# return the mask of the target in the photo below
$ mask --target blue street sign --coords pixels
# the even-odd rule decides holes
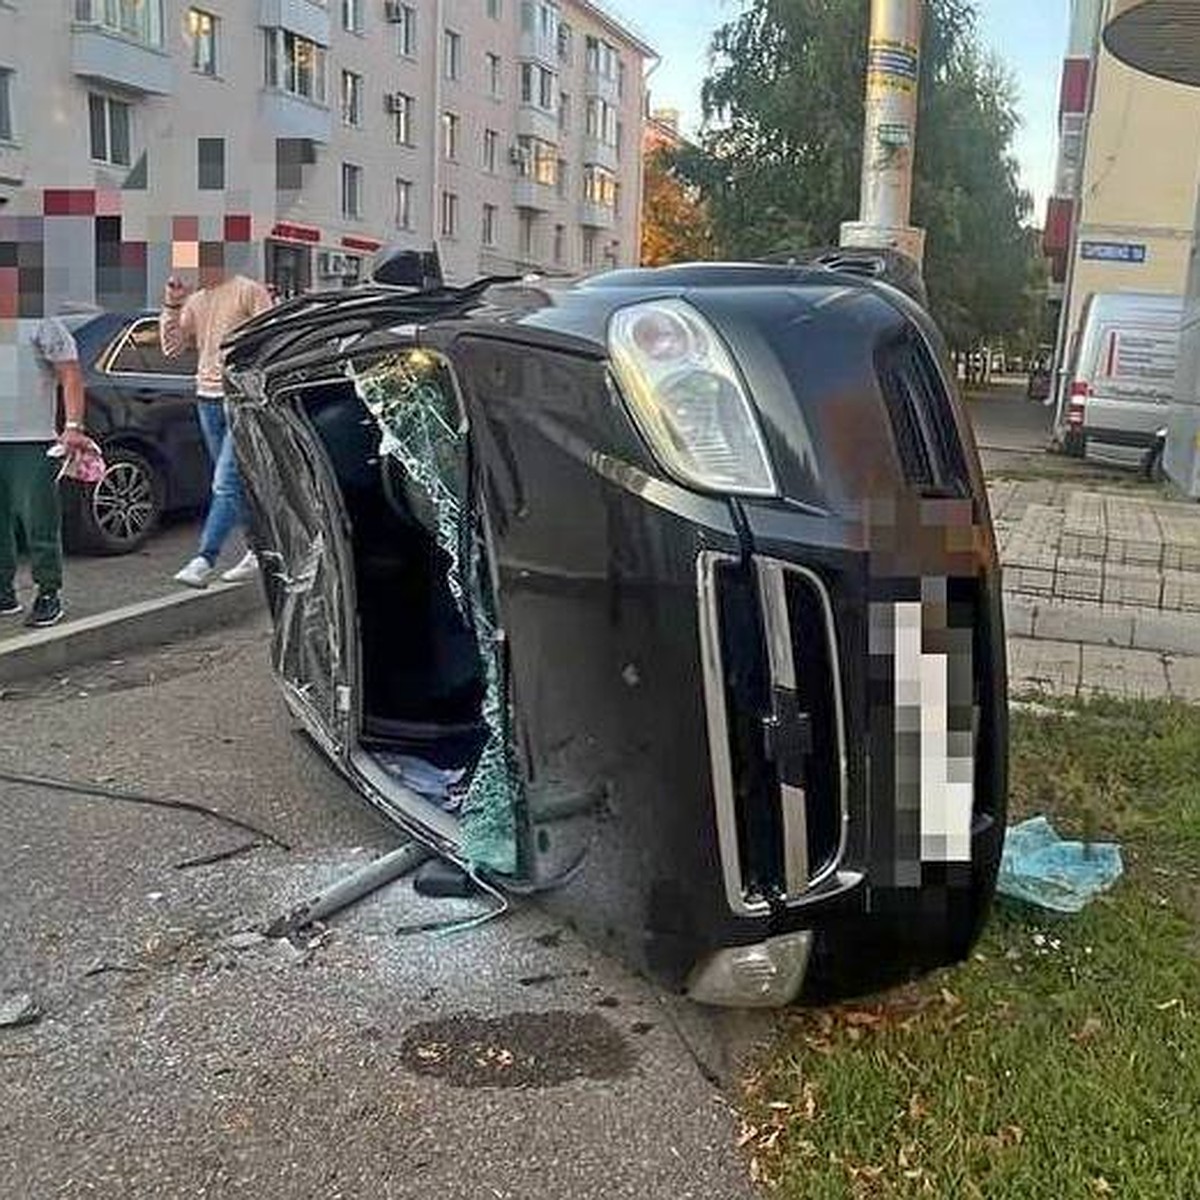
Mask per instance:
[[[1146,261],[1147,253],[1145,244],[1083,241],[1081,245],[1081,257],[1085,260],[1140,264]]]

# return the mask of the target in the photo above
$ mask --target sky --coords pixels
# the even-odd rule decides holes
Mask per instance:
[[[1052,184],[1057,146],[1057,99],[1062,60],[1066,45],[1070,0],[976,0],[981,43],[1004,62],[1015,77],[1022,125],[1013,149],[1020,165],[1023,186],[1034,195],[1033,222],[1041,223]],[[651,100],[654,107],[678,108],[682,112],[684,133],[695,133],[701,120],[699,92],[707,67],[707,51],[712,31],[742,8],[739,0],[661,0],[644,6],[635,0],[606,0],[607,6],[623,16],[659,51],[662,61],[650,78]]]

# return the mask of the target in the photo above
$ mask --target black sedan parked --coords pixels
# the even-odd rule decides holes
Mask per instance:
[[[64,537],[69,550],[114,555],[132,552],[148,538],[166,512],[202,507],[207,497],[210,469],[195,410],[194,352],[169,360],[161,352],[156,314],[97,313],[63,318],[77,340],[86,389],[86,428],[102,449],[108,469],[103,480],[92,489],[69,483],[64,486]]]
[[[888,285],[843,270],[737,263],[619,271],[571,285],[511,282],[412,291],[378,286],[300,299],[250,323],[227,351],[233,425],[275,629],[274,662],[290,707],[316,742],[366,799],[414,836],[502,888],[531,894],[644,971],[706,1003],[767,1005],[872,988],[966,955],[989,908],[1004,830],[1006,782],[1005,661],[997,559],[980,467],[935,328],[919,306]]]

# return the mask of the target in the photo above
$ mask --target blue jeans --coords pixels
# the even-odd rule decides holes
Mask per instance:
[[[242,486],[235,458],[223,400],[198,398],[197,403],[198,420],[213,465],[210,502],[201,537],[199,552],[212,566],[217,562],[224,544],[234,527],[246,525]]]

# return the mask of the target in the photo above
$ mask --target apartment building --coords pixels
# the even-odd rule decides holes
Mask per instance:
[[[1056,180],[1045,223],[1044,244],[1052,280],[1051,300],[1058,310],[1058,364],[1065,362],[1085,298],[1095,292],[1144,292],[1182,295],[1186,282],[1200,174],[1200,92],[1135,70],[1118,59],[1104,46],[1100,34],[1113,6],[1106,0],[1072,0],[1068,46],[1063,69],[1059,111],[1060,135]]]
[[[654,51],[598,0],[109,0],[0,0],[0,213],[38,218],[47,301],[84,300],[121,308],[155,301],[168,272],[194,266],[220,242],[233,266],[265,278],[284,294],[359,280],[380,245],[439,246],[447,278],[463,282],[488,272],[586,272],[637,261],[645,64]]]

